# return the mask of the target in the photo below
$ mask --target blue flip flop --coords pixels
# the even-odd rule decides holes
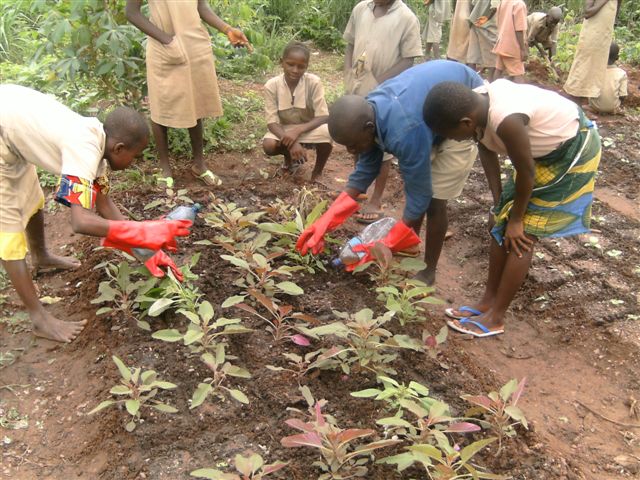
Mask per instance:
[[[459,320],[473,317],[482,315],[483,312],[468,306],[463,306],[457,309],[459,312],[467,312],[472,315],[466,316],[458,316],[453,313],[454,308],[449,308],[445,310],[445,313],[448,317]]]
[[[460,333],[467,334],[477,338],[483,338],[503,334],[504,332],[504,328],[497,330],[490,330],[485,326],[478,322],[467,318],[457,319],[461,325],[469,324],[473,325],[482,331],[482,333],[479,333],[473,330],[466,329],[461,327],[457,325],[452,321],[447,321],[447,325],[452,329]]]

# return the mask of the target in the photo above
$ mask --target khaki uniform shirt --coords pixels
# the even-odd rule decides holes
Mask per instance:
[[[551,48],[553,44],[557,44],[557,41],[559,29],[559,23],[552,27],[547,27],[545,20],[548,14],[541,12],[534,12],[527,16],[527,20],[528,43],[532,44],[534,41],[541,44],[544,48]]]
[[[599,97],[589,99],[589,105],[601,113],[615,113],[620,108],[621,104],[620,97],[624,97],[628,95],[628,80],[626,72],[622,69],[614,65],[609,65],[606,72],[604,83],[601,88]]]

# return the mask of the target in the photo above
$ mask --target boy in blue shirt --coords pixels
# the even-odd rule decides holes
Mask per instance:
[[[350,153],[359,155],[358,161],[345,189],[324,215],[302,233],[297,244],[298,250],[304,254],[309,250],[317,254],[323,249],[323,234],[336,228],[358,209],[357,196],[368,188],[379,173],[385,151],[396,156],[404,184],[406,202],[402,221],[397,223],[383,242],[393,250],[417,244],[419,240],[416,236],[427,213],[427,227],[425,257],[427,267],[417,278],[429,284],[435,283],[435,272],[448,224],[446,208],[447,200],[459,196],[478,152],[473,142],[439,141],[425,123],[422,116],[422,106],[429,91],[437,84],[444,81],[458,82],[473,89],[484,84],[477,73],[460,63],[443,60],[437,60],[418,65],[385,82],[364,98],[352,95],[343,96],[331,108],[328,124],[330,133],[334,141],[345,146]]]

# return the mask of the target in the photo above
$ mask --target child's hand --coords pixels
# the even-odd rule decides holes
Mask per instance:
[[[474,25],[479,26],[481,26],[488,22],[488,17],[486,16],[482,16],[478,18],[474,24]]]
[[[226,33],[227,36],[231,44],[235,47],[246,46],[250,53],[253,49],[247,38],[242,31],[236,28],[230,28]]]
[[[285,133],[281,139],[281,144],[290,149],[294,145],[301,133],[298,128],[292,128],[285,132]]]
[[[302,160],[303,162],[306,161],[306,150],[302,146],[300,143],[296,142],[289,149],[289,153],[293,161],[299,162]]]
[[[504,235],[504,248],[508,254],[512,249],[516,255],[520,258],[522,257],[524,252],[529,252],[535,242],[525,235],[523,222],[510,219],[507,224]]]

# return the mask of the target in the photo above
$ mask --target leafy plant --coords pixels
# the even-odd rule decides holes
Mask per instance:
[[[239,454],[235,456],[234,465],[236,470],[240,475],[233,473],[223,473],[222,471],[212,468],[203,468],[190,472],[190,476],[214,480],[261,480],[267,476],[282,469],[288,465],[288,463],[277,461],[271,464],[265,465],[263,458],[258,454],[252,453],[246,457]]]
[[[92,304],[99,304],[107,302],[111,302],[113,306],[107,306],[99,308],[95,315],[100,315],[116,311],[123,315],[126,319],[136,321],[139,327],[146,330],[150,329],[148,323],[138,318],[138,313],[145,294],[157,283],[157,279],[148,275],[143,267],[132,269],[127,261],[122,261],[117,264],[109,262],[99,264],[94,269],[104,268],[109,279],[100,283],[98,287],[99,296],[91,301]],[[145,275],[146,278],[134,280],[135,275]]]
[[[372,398],[376,400],[384,401],[390,410],[396,410],[398,415],[403,413],[403,402],[410,400],[428,410],[435,401],[435,399],[429,397],[429,389],[418,382],[412,381],[407,385],[387,376],[377,376],[378,382],[382,383],[382,389],[375,388],[371,388],[351,393],[351,396],[358,398]]]
[[[448,335],[448,328],[445,324],[439,331],[437,335],[433,335],[426,329],[423,330],[422,337],[424,349],[427,353],[432,359],[436,359],[441,352],[440,345],[446,342]]]
[[[176,413],[178,409],[154,399],[159,390],[168,390],[176,388],[175,384],[158,379],[156,371],[150,370],[143,371],[139,368],[127,367],[115,354],[112,358],[119,371],[121,379],[119,384],[111,388],[110,393],[115,396],[126,397],[120,400],[105,400],[88,413],[92,414],[116,404],[124,404],[126,410],[132,418],[124,427],[128,432],[132,432],[141,420],[141,408],[146,407],[165,413]]]
[[[213,321],[215,313],[213,307],[207,300],[199,304],[196,312],[181,309],[177,311],[187,317],[190,321],[187,330],[184,334],[176,329],[169,329],[159,330],[153,333],[151,337],[169,342],[183,341],[184,345],[189,345],[192,352],[197,353],[204,351],[216,351],[220,343],[218,338],[227,336],[227,335],[248,333],[252,330],[241,325],[241,319],[237,318],[231,319],[223,317]]]
[[[405,284],[407,276],[412,276],[427,267],[424,262],[416,258],[404,258],[400,261],[396,261],[393,256],[393,252],[384,244],[377,242],[371,249],[373,260],[358,266],[353,271],[354,274],[365,271],[372,267],[368,272],[372,281],[380,287],[392,285],[392,286],[401,287]]]
[[[432,296],[436,288],[427,286],[425,283],[417,280],[409,280],[403,286],[399,287],[391,285],[377,288],[376,290],[379,294],[378,299],[384,301],[386,309],[395,313],[401,325],[411,322],[422,321],[424,318],[418,318],[424,311],[423,305],[430,304],[443,304],[442,300]]]
[[[187,204],[193,204],[194,202],[191,198],[187,196],[188,189],[180,189],[176,191],[171,188],[165,188],[165,195],[157,199],[150,202],[144,206],[143,210],[149,210],[158,208],[163,211],[168,212],[176,208],[177,206]]]
[[[213,212],[209,213],[205,216],[205,222],[209,225],[224,232],[222,235],[218,235],[214,237],[217,242],[221,242],[235,244],[245,242],[253,238],[257,233],[250,228],[257,225],[257,221],[266,212],[260,212],[246,213],[246,208],[240,207],[233,202],[225,203],[213,197],[214,201],[212,204]]]
[[[319,350],[307,353],[304,357],[293,353],[284,352],[283,354],[289,366],[288,368],[270,365],[266,365],[266,368],[273,371],[283,371],[288,372],[294,375],[299,384],[302,378],[310,372],[329,367],[331,358],[342,353],[336,346],[330,349],[326,350]]]
[[[254,289],[248,289],[248,295],[254,299],[267,310],[268,316],[263,315],[251,306],[244,303],[245,296],[237,296],[231,297],[223,303],[223,307],[227,307],[234,306],[258,317],[268,323],[267,329],[273,336],[275,341],[279,342],[284,339],[287,338],[299,345],[306,346],[310,345],[309,341],[303,334],[293,332],[298,332],[308,324],[301,325],[291,322],[297,320],[317,324],[317,320],[312,316],[299,312],[294,312],[292,305],[279,305],[272,299]]]
[[[341,320],[330,324],[303,331],[312,337],[334,335],[345,341],[345,345],[338,345],[339,354],[329,360],[329,364],[341,368],[344,373],[350,374],[354,365],[356,371],[368,370],[377,374],[395,374],[396,372],[389,364],[397,358],[397,354],[392,351],[401,348],[422,351],[422,343],[406,335],[395,334],[382,327],[394,316],[393,312],[388,312],[382,316],[374,318],[372,309],[363,309],[353,315],[340,312],[333,312]]]
[[[304,386],[300,389],[308,405],[308,414],[293,408],[287,409],[299,414],[305,419],[293,418],[286,420],[286,424],[302,433],[284,437],[281,441],[282,446],[291,448],[300,447],[318,448],[322,459],[313,463],[323,471],[317,480],[339,480],[366,476],[371,453],[376,450],[398,444],[398,440],[384,440],[367,443],[362,443],[365,438],[373,436],[376,432],[371,429],[343,429],[338,426],[336,420],[331,416],[322,413],[322,408],[327,404],[326,400],[315,400],[308,387]]]
[[[251,378],[251,374],[247,370],[232,364],[226,361],[225,344],[218,344],[214,353],[204,353],[201,358],[212,374],[214,375],[206,379],[198,385],[192,396],[190,409],[196,408],[201,405],[208,397],[213,396],[225,401],[228,396],[243,404],[249,404],[249,399],[241,390],[227,387],[228,377],[247,378]]]
[[[452,445],[445,435],[439,437],[437,446],[429,444],[417,444],[406,447],[407,452],[382,459],[376,463],[396,465],[398,470],[402,472],[414,464],[422,465],[431,480],[491,479],[499,480],[507,477],[485,472],[471,464],[472,457],[497,439],[491,438],[476,441],[461,449],[457,444]]]
[[[247,272],[233,284],[246,289],[253,289],[266,295],[272,297],[279,293],[291,295],[301,295],[304,293],[303,289],[293,282],[289,281],[283,281],[276,283],[276,279],[279,279],[291,277],[291,272],[299,270],[300,267],[285,266],[275,267],[269,262],[282,254],[273,252],[266,257],[258,253],[254,253],[249,261],[230,255],[221,255],[221,258],[229,262],[241,271]]]
[[[466,411],[466,416],[470,416],[481,415],[483,419],[481,423],[491,429],[497,434],[499,442],[499,447],[498,452],[501,452],[503,437],[514,437],[517,433],[515,427],[521,425],[528,430],[528,423],[524,414],[517,404],[524,390],[527,378],[523,378],[519,383],[514,378],[508,382],[501,388],[499,392],[493,391],[486,395],[463,395],[460,397],[475,406]]]

